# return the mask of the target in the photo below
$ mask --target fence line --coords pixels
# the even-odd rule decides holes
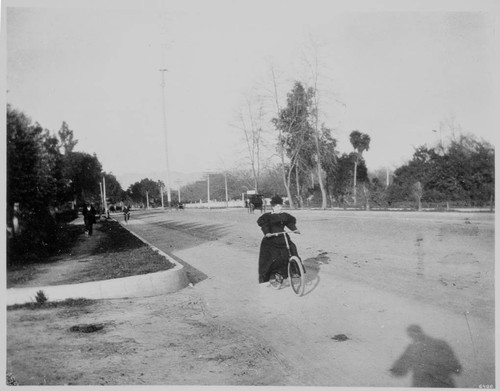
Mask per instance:
[[[196,208],[225,208],[227,207],[232,208],[241,207],[245,207],[245,205],[243,201],[239,200],[232,200],[227,202],[225,201],[212,201],[208,203],[207,202],[195,203],[190,203],[184,204],[185,209],[191,208],[195,209]]]

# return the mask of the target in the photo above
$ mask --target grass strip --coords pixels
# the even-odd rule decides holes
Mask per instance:
[[[20,304],[7,305],[7,310],[13,310],[26,309],[33,310],[46,309],[61,308],[84,307],[92,304],[96,301],[94,300],[83,298],[73,299],[72,298],[59,301],[47,301],[42,303],[38,302],[31,302]]]
[[[7,267],[7,287],[18,287],[35,278],[41,269],[46,267],[53,263],[59,263],[68,260],[85,258],[85,267],[77,269],[69,275],[50,284],[55,285],[80,283],[126,277],[163,271],[173,268],[175,265],[162,255],[143,242],[114,220],[104,220],[95,225],[95,230],[101,233],[95,237],[85,238],[87,241],[95,239],[99,241],[92,245],[86,250],[77,250],[80,238],[84,237],[83,227],[77,226],[67,226],[71,234],[60,236],[59,249],[52,257],[39,260],[35,263],[16,264]],[[75,229],[80,229],[79,234],[75,235]]]

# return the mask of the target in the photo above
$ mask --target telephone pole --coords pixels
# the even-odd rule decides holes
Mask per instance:
[[[208,170],[203,173],[206,175],[207,181],[207,206],[209,210],[210,208],[210,174],[212,174],[215,172]]]
[[[181,186],[182,182],[179,180],[176,181],[178,193],[178,202],[180,205],[181,201],[181,194],[180,189],[181,191]]]
[[[165,142],[166,169],[167,170],[166,185],[167,194],[168,208],[172,207],[171,206],[171,197],[170,176],[169,159],[168,146],[168,142],[167,123],[166,119],[165,86],[165,72],[169,70],[166,69],[160,69],[162,77],[162,99],[163,119],[163,123]]]

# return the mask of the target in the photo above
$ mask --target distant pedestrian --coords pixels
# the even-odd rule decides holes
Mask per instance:
[[[130,206],[124,206],[123,210],[124,216],[124,220],[128,225],[128,221],[130,218]]]
[[[85,231],[86,235],[91,236],[93,232],[93,226],[96,222],[96,211],[92,205],[88,203],[86,203],[83,209],[82,213],[84,217]]]

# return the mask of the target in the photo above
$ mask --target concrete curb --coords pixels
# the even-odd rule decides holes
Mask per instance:
[[[57,301],[72,298],[102,299],[123,298],[155,296],[174,292],[184,288],[188,285],[188,280],[183,266],[171,259],[165,253],[148,242],[133,232],[127,230],[164,257],[175,266],[169,270],[141,275],[75,284],[38,287],[14,288],[7,289],[6,298],[6,305],[23,304],[29,302],[35,302],[35,296],[38,291],[42,290],[49,301]]]

